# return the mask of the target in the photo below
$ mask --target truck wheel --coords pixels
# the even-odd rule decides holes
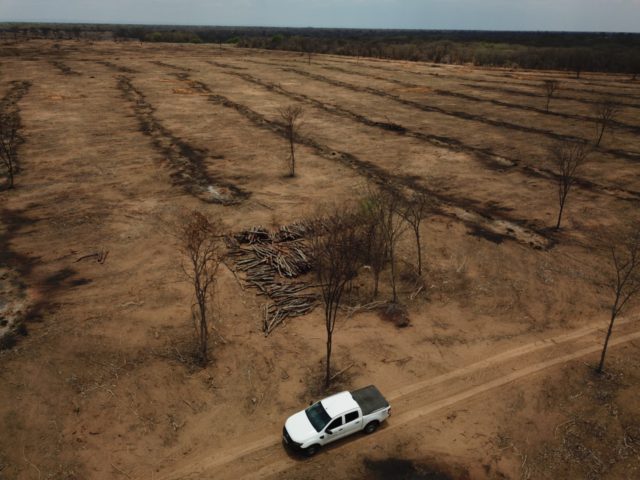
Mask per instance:
[[[319,448],[319,446],[317,445],[312,445],[303,450],[304,455],[308,457],[312,457],[313,456],[318,452]]]
[[[379,422],[377,421],[372,421],[365,426],[364,431],[366,434],[370,434],[376,431],[379,425]]]

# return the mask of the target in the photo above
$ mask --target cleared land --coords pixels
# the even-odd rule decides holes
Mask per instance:
[[[0,356],[0,478],[384,478],[389,471],[442,478],[633,478],[640,464],[639,332],[637,315],[632,310],[613,333],[610,376],[596,379],[585,364],[596,361],[611,295],[601,282],[609,260],[595,249],[594,232],[614,226],[640,202],[640,85],[621,76],[586,74],[579,81],[560,73],[481,69],[317,55],[311,59],[296,54],[199,46],[34,41],[0,46],[0,97],[10,98],[29,81],[18,100],[22,137],[15,191],[0,191],[0,307],[5,317],[25,316],[28,334]],[[411,325],[401,330],[372,312],[341,314],[334,341],[336,370],[353,365],[341,379],[344,389],[375,383],[393,402],[393,417],[376,435],[345,440],[307,461],[288,456],[279,443],[283,419],[313,398],[325,349],[322,310],[286,322],[266,338],[262,333],[264,298],[241,285],[228,267],[221,270],[213,364],[205,369],[192,369],[184,359],[191,335],[189,286],[182,282],[171,222],[186,210],[197,209],[220,215],[231,232],[257,224],[274,229],[312,215],[319,204],[352,200],[368,180],[405,193],[428,192],[440,209],[423,224],[427,288],[417,293],[411,280],[401,284],[401,300],[408,305]],[[556,182],[547,147],[561,139],[594,139],[593,105],[604,96],[613,100],[621,111],[571,193],[562,230],[553,232],[557,211]],[[277,110],[293,103],[306,110],[298,146],[297,177],[286,178],[287,141]],[[412,277],[415,249],[408,234],[400,248],[402,278]],[[599,445],[585,444],[585,417],[606,426]],[[546,114],[542,80],[556,77],[562,85]],[[371,283],[365,270],[354,285],[364,299]],[[615,462],[600,457],[603,444]],[[385,276],[381,299],[390,295]]]

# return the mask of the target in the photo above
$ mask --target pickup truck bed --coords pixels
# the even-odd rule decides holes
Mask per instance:
[[[389,404],[376,387],[372,385],[350,392],[353,398],[361,408],[363,416],[368,415],[378,410],[389,407]]]

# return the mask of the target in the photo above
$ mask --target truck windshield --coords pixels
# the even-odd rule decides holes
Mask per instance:
[[[319,432],[323,429],[330,420],[330,417],[320,402],[318,402],[305,410],[306,415],[316,431]]]

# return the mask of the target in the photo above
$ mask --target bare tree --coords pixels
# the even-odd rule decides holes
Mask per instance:
[[[608,242],[613,266],[611,286],[614,294],[614,300],[611,306],[610,320],[603,347],[599,364],[597,368],[597,373],[602,373],[603,371],[608,344],[611,336],[615,321],[619,315],[640,292],[640,227],[636,224],[612,242]]]
[[[347,209],[342,209],[323,217],[316,229],[312,242],[316,270],[322,293],[324,308],[327,338],[326,343],[325,388],[329,387],[331,379],[331,359],[333,335],[338,311],[347,283],[356,276],[359,262],[362,239],[362,231],[356,215]]]
[[[182,266],[185,276],[193,287],[195,303],[192,307],[192,316],[194,323],[197,347],[196,354],[199,363],[204,366],[208,361],[208,343],[210,324],[213,317],[211,298],[214,292],[217,272],[222,257],[220,239],[222,229],[219,220],[211,220],[198,211],[193,211],[181,223],[178,234],[180,242],[179,247],[185,259]]]
[[[595,115],[596,133],[597,138],[595,143],[596,147],[600,145],[606,129],[614,122],[620,110],[617,104],[612,100],[608,98],[604,98],[593,106],[593,110]]]
[[[292,105],[287,107],[286,107],[279,110],[280,117],[284,122],[286,132],[290,147],[289,162],[289,170],[291,178],[295,176],[295,168],[296,164],[295,157],[295,140],[300,128],[302,125],[302,119],[304,112],[303,108],[300,106]]]
[[[381,273],[389,262],[389,252],[386,235],[383,226],[386,211],[382,206],[384,199],[379,190],[374,188],[369,188],[361,203],[361,214],[364,233],[365,236],[364,241],[365,243],[363,251],[364,256],[363,261],[370,267],[374,277],[374,283],[373,298],[377,297],[379,290],[379,279]]]
[[[381,193],[382,200],[380,204],[381,211],[380,214],[382,230],[386,240],[391,271],[392,299],[393,303],[397,303],[397,288],[396,255],[397,245],[399,240],[406,229],[406,224],[405,220],[401,214],[402,200],[399,195],[393,192],[386,191]]]
[[[550,102],[554,94],[559,88],[559,82],[556,80],[547,79],[549,80],[544,80],[543,85],[546,97],[546,112],[549,112]]]
[[[422,276],[422,246],[420,229],[422,221],[426,215],[432,204],[430,199],[425,193],[415,193],[409,200],[404,208],[399,212],[413,231],[416,243],[417,253],[417,265],[418,275]]]
[[[4,166],[7,171],[8,183],[8,188],[13,188],[14,184],[14,177],[16,166],[19,121],[18,116],[14,113],[0,115],[0,157]]]
[[[579,171],[588,159],[589,149],[585,143],[565,141],[551,148],[550,151],[556,170],[558,188],[559,212],[555,228],[557,231],[560,227],[565,204],[569,193],[576,180]]]

